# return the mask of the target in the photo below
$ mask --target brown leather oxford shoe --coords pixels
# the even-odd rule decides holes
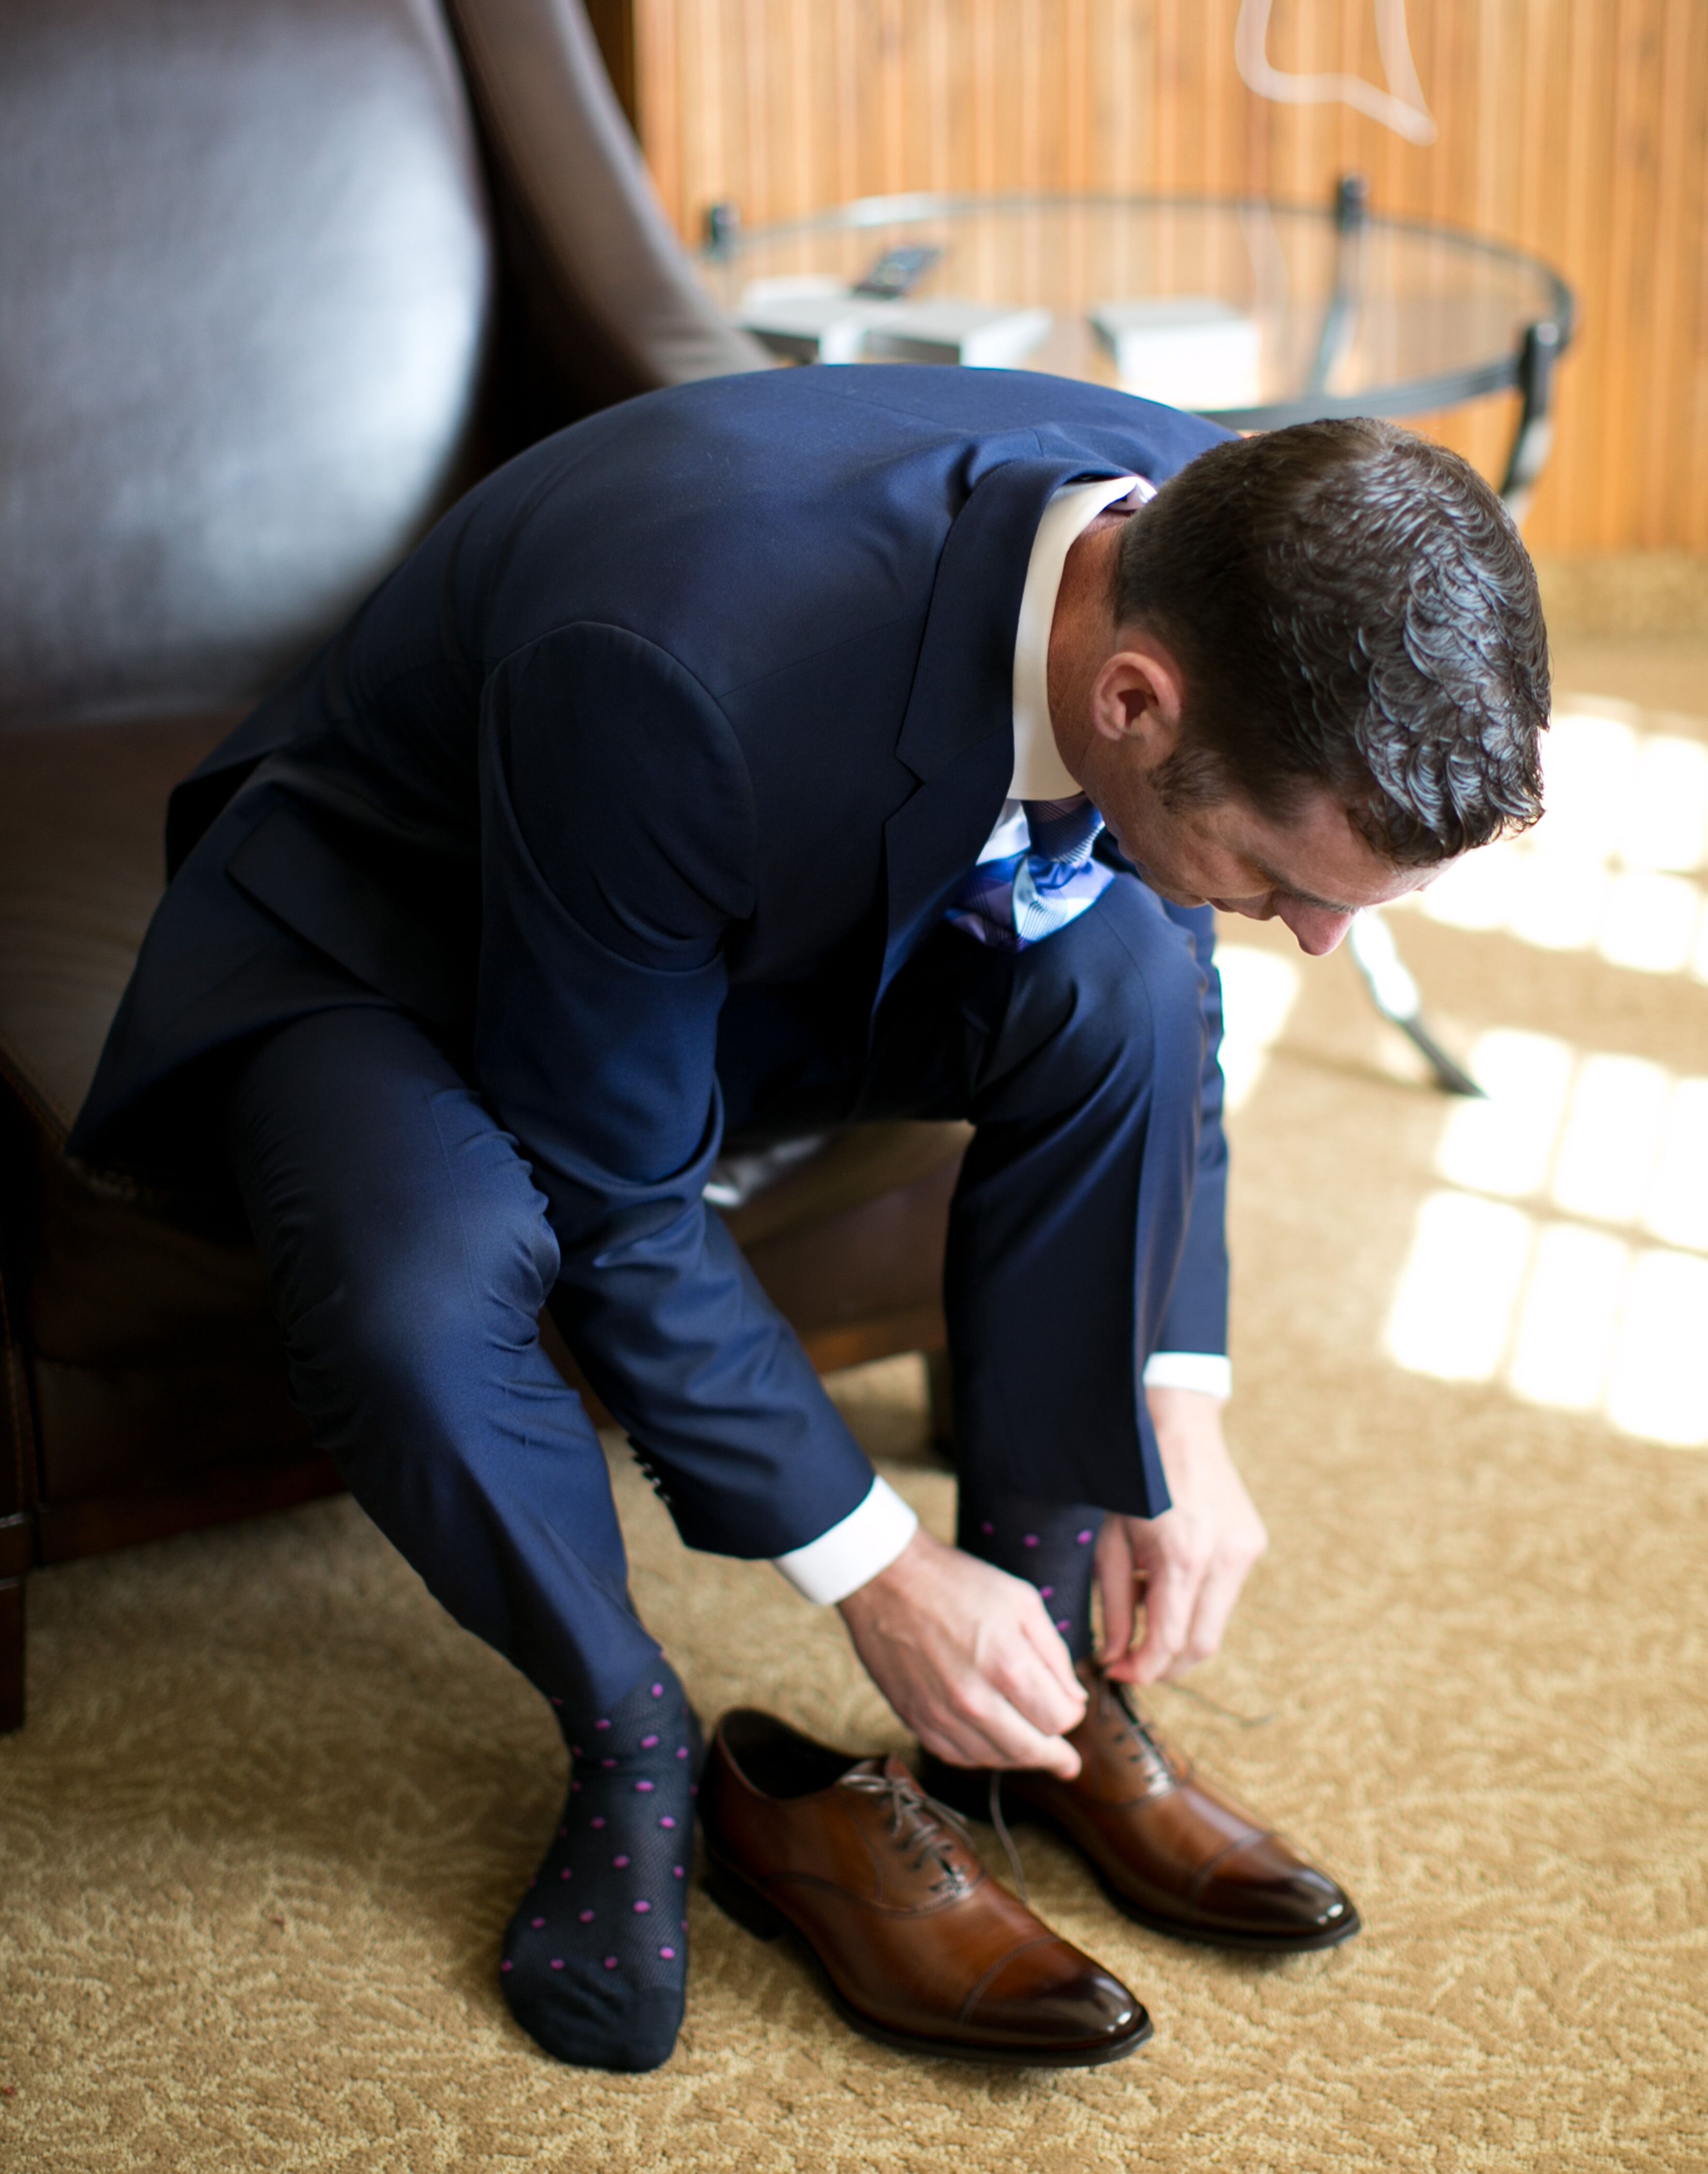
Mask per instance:
[[[1152,2035],[1148,2014],[1127,1987],[1046,1927],[986,1874],[954,1814],[931,1801],[900,1761],[832,1750],[762,1712],[742,1709],[720,1722],[701,1780],[700,1799],[709,1892],[727,1913],[762,1939],[793,1931],[820,1967],[837,2009],[857,2031],[897,2050],[1026,2066],[1091,2066],[1123,2058]]]
[[[1342,1887],[1219,1793],[1197,1779],[1189,1761],[1144,1719],[1127,1686],[1113,1684],[1091,1663],[1077,1668],[1089,1694],[1087,1715],[1067,1739],[1082,1757],[1082,1774],[1070,1783],[1037,1771],[1003,1774],[1002,1799],[1011,1816],[1038,1818],[1062,1832],[1084,1854],[1113,1903],[1131,1918],[1153,1929],[1223,1947],[1282,1952],[1331,1947],[1360,1930],[1359,1915]],[[988,1777],[928,1759],[922,1769],[932,1792],[972,1816],[986,1816]]]

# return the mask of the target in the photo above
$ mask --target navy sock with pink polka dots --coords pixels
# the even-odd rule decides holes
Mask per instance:
[[[1104,1513],[1092,1507],[984,1489],[964,1475],[959,1484],[957,1539],[961,1549],[1037,1586],[1052,1620],[1076,1661],[1089,1657],[1093,1650],[1091,1598],[1095,1541]]]
[[[559,1713],[571,1760],[570,1793],[553,1842],[507,1928],[500,1968],[502,1990],[516,2020],[545,2050],[568,2063],[626,2071],[648,2071],[669,2058],[682,2020],[686,1982],[687,1908],[700,1731],[678,1679],[662,1662],[606,1714],[573,1718]]]

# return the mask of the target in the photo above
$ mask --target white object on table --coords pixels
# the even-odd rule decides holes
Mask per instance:
[[[1051,311],[1040,308],[1018,308],[944,298],[916,303],[898,302],[878,306],[882,314],[868,328],[864,352],[873,359],[989,368],[1013,367],[1034,350],[1047,335],[1053,321]]]
[[[862,358],[985,367],[1009,367],[1023,360],[1046,337],[1053,320],[1049,311],[945,299],[915,302],[857,295],[833,277],[803,275],[754,280],[743,290],[738,322],[781,359],[800,362],[848,363]]]
[[[1256,320],[1213,296],[1179,296],[1144,300],[1100,302],[1088,313],[1094,331],[1113,355],[1122,389],[1164,403],[1203,412],[1256,406],[1259,402],[1260,333]]]
[[[780,359],[794,362],[848,363],[859,360],[872,320],[895,306],[851,295],[841,282],[833,278],[799,277],[754,280],[743,291],[736,322]]]

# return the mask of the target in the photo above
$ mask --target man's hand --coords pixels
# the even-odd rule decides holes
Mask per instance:
[[[1118,1680],[1147,1684],[1181,1672],[1215,1654],[1247,1573],[1267,1546],[1267,1534],[1230,1458],[1223,1436],[1219,1399],[1179,1388],[1151,1388],[1147,1393],[1173,1506],[1154,1520],[1112,1514],[1106,1518],[1097,1547],[1097,1574],[1102,1596],[1105,1630],[1103,1663]],[[1132,1650],[1137,1603],[1143,1599],[1146,1634],[1136,1650]]]
[[[1068,1652],[1034,1587],[932,1538],[922,1528],[895,1563],[839,1603],[861,1661],[889,1704],[927,1749],[952,1764],[1007,1768],[1039,1768],[1072,1780],[1080,1760],[1062,1736],[1083,1717],[1086,1701]]]

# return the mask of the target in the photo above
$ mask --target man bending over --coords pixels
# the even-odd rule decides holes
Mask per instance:
[[[679,1684],[634,1609],[601,1446],[538,1339],[545,1305],[697,1549],[774,1560],[811,1599],[839,1605],[862,1663],[926,1750],[947,1765],[1075,1778],[1074,1731],[1103,1681],[1149,1682],[1213,1653],[1264,1531],[1222,1440],[1227,1293],[1213,911],[1283,921],[1311,955],[1453,857],[1535,819],[1548,667],[1532,571],[1503,509],[1461,460],[1378,422],[1320,423],[1246,441],[1124,395],[1042,375],[866,367],[754,374],[650,395],[543,441],[465,497],[335,639],[179,788],[170,825],[174,873],[73,1141],[76,1153],[181,1173],[228,1161],[267,1263],[297,1399],[358,1499],[461,1622],[505,1653],[554,1704],[575,1762],[563,1822],[505,1939],[503,1985],[520,2018],[565,2060],[640,2069],[667,2057],[682,2014],[695,1733]],[[958,1546],[935,1543],[870,1467],[703,1194],[719,1151],[905,1115],[975,1126],[952,1211],[946,1284],[961,1489]],[[1293,1860],[1265,1861],[1246,1928],[1307,1944],[1333,1935],[1338,1890]],[[1106,1679],[1090,1652],[1093,1566],[1103,1588]]]

